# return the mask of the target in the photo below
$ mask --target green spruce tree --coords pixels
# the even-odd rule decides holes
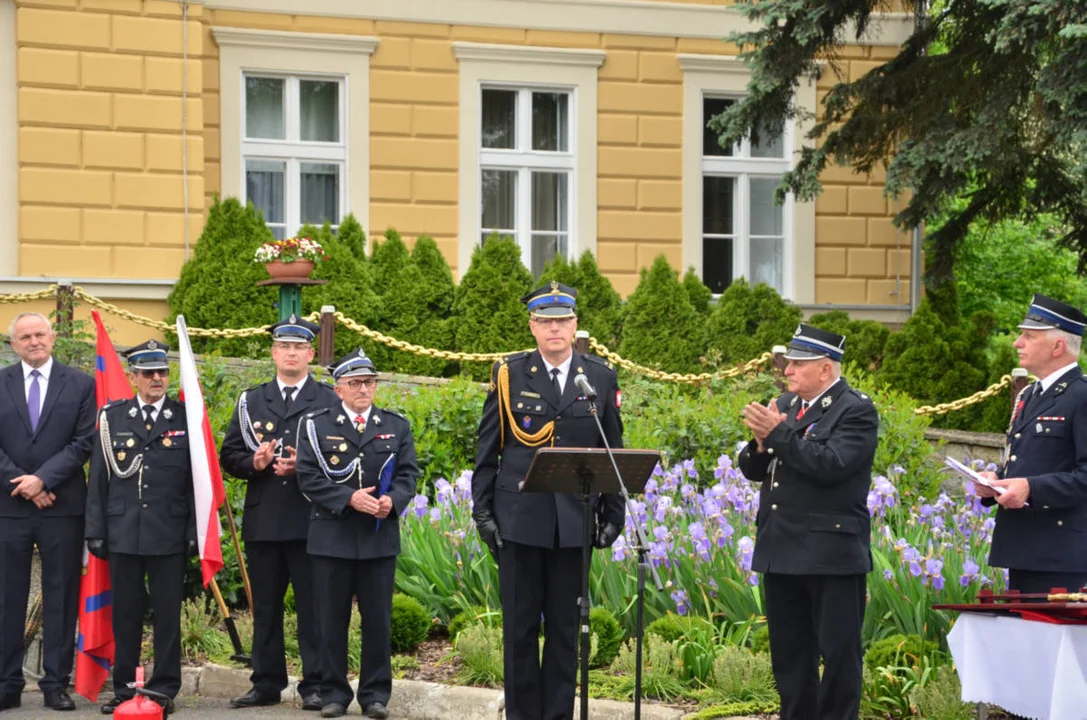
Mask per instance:
[[[693,267],[689,267],[683,278],[682,284],[688,295],[689,300],[694,308],[702,315],[709,315],[711,309],[710,304],[712,297],[712,291],[706,286],[698,275]]]
[[[679,281],[678,272],[672,269],[664,255],[659,255],[649,269],[642,268],[638,285],[627,301],[619,352],[626,359],[669,372],[696,372],[700,370],[700,359],[705,349],[704,321],[690,303],[687,293]]]
[[[375,240],[370,261],[373,269],[373,279],[377,285],[376,290],[381,295],[389,286],[392,280],[402,268],[410,262],[410,254],[406,245],[397,231],[390,227],[385,232],[383,240],[379,241]]]
[[[361,261],[367,261],[367,237],[362,226],[353,214],[349,213],[341,222],[336,235],[341,244],[347,247],[355,257]]]
[[[208,213],[207,221],[191,257],[182,268],[179,279],[167,299],[170,314],[168,320],[172,323],[179,314],[184,315],[188,326],[195,328],[241,328],[268,325],[279,320],[275,305],[278,296],[276,287],[257,287],[256,283],[269,278],[262,264],[254,262],[254,253],[263,242],[275,239],[258,212],[251,204],[243,207],[237,199],[231,198],[220,201],[217,197]],[[266,353],[268,342],[266,338],[219,339],[190,336],[194,351],[199,353],[217,350],[228,356],[260,356]],[[169,341],[176,348],[176,336],[171,336]]]
[[[534,347],[535,343],[528,325],[528,314],[520,299],[533,288],[533,275],[523,266],[519,247],[514,240],[500,238],[495,233],[474,250],[471,263],[456,290],[453,308],[454,328],[454,345],[458,351],[475,353],[512,352]],[[487,363],[472,363],[462,364],[462,371],[478,380],[488,380],[490,367]]]
[[[709,320],[709,344],[719,361],[728,365],[743,363],[772,350],[773,345],[786,344],[793,335],[802,318],[800,309],[785,302],[775,290],[764,283],[759,283],[752,288],[743,278],[733,282],[721,296]]]
[[[378,298],[373,289],[373,282],[368,262],[358,257],[350,244],[345,242],[342,234],[333,235],[327,224],[319,230],[310,225],[303,228],[307,232],[313,232],[324,248],[329,259],[317,266],[313,277],[329,281],[326,285],[308,286],[303,287],[302,305],[304,313],[319,312],[323,306],[330,305],[350,319],[371,328],[375,328],[378,309]],[[381,346],[338,323],[335,330],[335,358],[361,345],[371,357]],[[379,370],[384,370],[376,358],[375,363]]]

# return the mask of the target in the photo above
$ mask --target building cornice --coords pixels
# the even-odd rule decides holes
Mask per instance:
[[[328,52],[373,54],[380,42],[378,38],[366,36],[267,30],[226,27],[211,27],[212,34],[219,46],[260,48],[272,50],[304,50]]]
[[[599,68],[606,58],[606,52],[599,50],[589,50],[513,45],[489,44],[466,42],[454,42],[452,46],[455,57],[460,61],[485,61],[492,62],[590,67]]]
[[[714,39],[722,40],[733,32],[751,30],[755,26],[733,6],[703,5],[649,0],[365,0],[204,0],[204,6],[209,9],[288,14],[297,14],[392,21],[579,32],[627,34]],[[888,13],[875,16],[863,42],[874,45],[901,45],[913,30],[913,16],[905,13]]]

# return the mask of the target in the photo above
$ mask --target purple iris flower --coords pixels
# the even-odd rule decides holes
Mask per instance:
[[[708,562],[710,559],[710,541],[706,534],[703,524],[697,521],[691,523],[688,527],[688,532],[695,550],[700,559]]]
[[[425,495],[421,494],[417,494],[413,499],[411,507],[417,517],[420,518],[424,517],[427,513],[429,498]]]
[[[894,576],[893,570],[888,569],[884,569],[883,574],[884,580],[889,581],[893,580]]]
[[[431,521],[436,523],[441,520],[442,515],[442,511],[440,507],[435,507],[430,509],[429,513]]]
[[[437,501],[442,505],[447,506],[452,502],[455,490],[451,484],[444,478],[439,478],[435,484]]]
[[[684,590],[680,589],[672,592],[671,597],[676,606],[676,610],[677,614],[685,616],[689,612],[687,595]]]
[[[612,546],[612,560],[620,562],[625,560],[627,556],[628,546],[625,536],[625,534],[620,534]]]
[[[965,587],[975,580],[979,578],[979,565],[968,557],[963,561],[963,573],[960,579],[960,585]]]
[[[658,523],[663,523],[668,514],[669,509],[671,508],[672,500],[670,496],[662,495],[657,498],[655,505],[654,518]]]

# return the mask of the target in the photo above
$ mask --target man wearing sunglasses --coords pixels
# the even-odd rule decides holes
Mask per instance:
[[[340,401],[333,407],[308,413],[301,425],[297,461],[298,486],[312,500],[307,549],[311,557],[320,626],[322,718],[343,717],[354,696],[347,677],[349,630],[353,596],[357,597],[362,639],[360,670],[356,697],[365,717],[386,719],[392,679],[390,626],[397,555],[400,551],[399,517],[414,497],[419,470],[410,425],[404,417],[374,404],[378,381],[376,368],[361,348],[338,360],[330,369]]]
[[[154,339],[126,351],[129,378],[136,389],[136,397],[110,404],[100,410],[98,434],[91,459],[86,518],[87,549],[98,558],[109,559],[115,655],[113,674],[114,697],[100,709],[109,715],[135,692],[126,685],[135,680],[135,669],[140,663],[142,624],[149,600],[153,612],[154,672],[145,687],[171,699],[162,703],[170,713],[181,684],[180,618],[187,558],[197,553],[195,514],[185,407],[165,394],[169,384],[168,347]]]
[[[288,681],[284,647],[284,597],[289,583],[294,587],[298,644],[302,662],[302,677],[297,688],[305,710],[321,710],[318,642],[310,557],[305,553],[311,503],[299,492],[295,468],[298,424],[304,414],[339,402],[331,386],[313,379],[308,370],[314,356],[313,341],[319,326],[293,316],[270,327],[276,378],[241,393],[222,445],[220,460],[225,471],[247,483],[242,533],[251,580],[254,622],[251,691],[230,701],[235,709],[278,704]]]

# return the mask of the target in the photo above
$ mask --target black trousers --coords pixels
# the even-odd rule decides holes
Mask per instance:
[[[154,673],[144,686],[149,689],[175,698],[181,686],[180,614],[183,597],[183,585],[187,559],[184,553],[153,556],[112,553],[109,557],[111,587],[113,595],[112,616],[115,645],[113,680],[115,695],[126,698],[132,697],[135,692],[126,686],[135,679],[135,667],[139,665],[144,615],[149,601],[153,616]]]
[[[288,679],[284,645],[284,598],[289,582],[294,589],[298,644],[303,668],[303,676],[299,683],[299,694],[304,697],[320,690],[318,633],[316,628],[317,614],[314,608],[312,560],[306,552],[306,540],[277,542],[250,541],[245,544],[253,598],[254,630],[252,652],[252,685],[265,693],[277,695],[287,687]]]
[[[40,556],[43,610],[42,661],[44,674],[38,685],[44,690],[67,687],[73,666],[75,629],[78,612],[79,580],[81,574],[84,521],[83,516],[63,517],[46,517],[36,514],[26,518],[0,518],[0,581],[3,585],[0,595],[0,691],[19,694],[25,686],[23,671],[25,627],[34,544],[38,546]]]
[[[577,671],[578,603],[581,587],[581,548],[545,549],[506,541],[500,553],[499,573],[503,618],[503,627],[505,712],[507,720],[567,720],[573,717]],[[541,614],[545,622],[545,642],[541,665],[539,646]]]
[[[1009,572],[1008,590],[1017,590],[1022,593],[1032,593],[1048,594],[1055,588],[1065,588],[1066,592],[1074,593],[1087,586],[1087,572],[1066,573],[1058,572],[1022,570],[1011,568]],[[1039,598],[1038,602],[1045,601]]]
[[[861,635],[866,599],[866,575],[790,575],[766,573],[763,577],[772,666],[781,700],[780,720],[857,720],[861,698],[863,658]],[[822,679],[819,674],[820,657],[824,664]]]
[[[392,686],[390,628],[396,564],[396,556],[363,560],[345,559],[311,554],[322,653],[320,662],[321,680],[320,691],[323,704],[338,703],[348,708],[353,697],[347,677],[349,631],[352,597],[357,597],[361,626],[360,668],[357,699],[361,707],[374,702],[388,703]]]

